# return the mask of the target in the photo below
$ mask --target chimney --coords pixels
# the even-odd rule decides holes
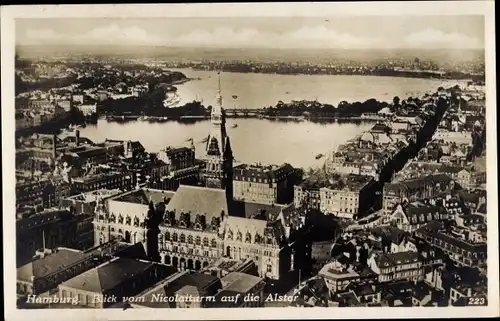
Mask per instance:
[[[80,144],[80,132],[81,131],[77,130],[75,132],[75,138],[76,146],[79,146]]]

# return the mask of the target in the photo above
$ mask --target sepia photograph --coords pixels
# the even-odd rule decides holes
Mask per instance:
[[[5,299],[8,320],[36,319],[174,319],[277,318],[388,317],[466,317],[499,315],[495,49],[493,1],[410,2],[404,8],[398,3],[287,3],[16,6],[2,7],[2,112]]]

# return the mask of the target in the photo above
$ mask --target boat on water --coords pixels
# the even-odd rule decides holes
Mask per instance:
[[[318,160],[323,157],[326,155],[324,155],[320,153],[321,154],[316,155],[315,159]]]
[[[230,127],[232,128],[237,128],[238,126],[238,124],[235,124]]]

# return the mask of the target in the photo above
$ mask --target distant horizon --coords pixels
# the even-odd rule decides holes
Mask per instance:
[[[208,45],[204,46],[200,45],[187,47],[183,46],[161,45],[137,44],[15,44],[16,49],[24,47],[39,47],[46,48],[63,47],[67,48],[74,47],[93,47],[98,48],[113,47],[148,48],[162,48],[187,50],[198,49],[223,50],[289,50],[312,51],[316,51],[320,50],[325,51],[435,51],[474,51],[481,52],[485,50],[484,48],[455,48],[451,47],[429,48],[416,48],[396,47],[386,48],[382,47],[366,48],[308,48],[302,47],[292,48],[294,47],[286,48],[273,48],[252,46],[244,47],[216,47]]]
[[[485,49],[484,17],[476,15],[452,15],[448,16],[428,15],[402,15],[394,16],[273,17],[254,17],[250,18],[236,17],[203,18],[199,17],[165,18],[73,18],[16,19],[16,45],[77,45],[104,46],[113,45],[200,48],[230,48],[295,49],[303,48],[318,49],[450,49]]]

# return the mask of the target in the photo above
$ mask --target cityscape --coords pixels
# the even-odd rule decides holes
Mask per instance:
[[[169,19],[129,23],[125,19],[109,22],[104,19],[24,19],[16,22],[15,82],[16,286],[18,309],[83,309],[306,307],[444,307],[488,305],[486,122],[486,88],[484,43],[470,39],[484,39],[484,21],[474,16],[456,17],[461,23],[450,23],[455,17],[416,18],[411,19],[455,35],[464,32],[459,42],[471,41],[469,47],[448,46],[447,38],[438,38],[426,48],[417,43],[390,49],[372,44],[368,48],[351,40],[338,49],[320,47],[321,36],[314,36],[302,53],[290,46],[297,38],[307,44],[309,37],[286,27],[320,31],[331,27],[309,25],[330,23],[331,18],[303,22],[285,18],[275,25],[254,20],[261,30],[250,32],[250,22],[235,22],[247,37],[269,37],[255,40],[257,48],[251,48],[240,38],[228,47],[215,42],[209,48],[196,46],[195,41],[223,33],[219,30],[233,21],[222,18],[203,22],[207,31],[182,31],[183,37],[170,38],[174,46],[161,47],[159,36],[149,32]],[[101,40],[129,27],[147,32],[152,46],[119,40],[107,47],[87,35],[103,33]],[[351,39],[347,35],[325,39]]]

